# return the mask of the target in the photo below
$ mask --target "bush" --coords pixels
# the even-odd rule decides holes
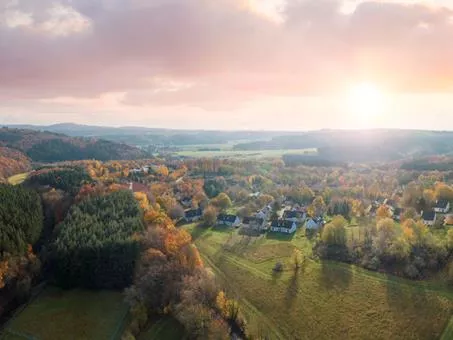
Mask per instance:
[[[416,266],[413,264],[409,264],[405,267],[404,272],[405,276],[406,276],[411,279],[416,279],[420,277],[420,273]]]
[[[282,263],[281,262],[277,262],[274,267],[273,270],[276,273],[282,272],[284,269],[284,267]]]

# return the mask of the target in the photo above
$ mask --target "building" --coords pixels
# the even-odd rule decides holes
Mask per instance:
[[[241,222],[238,216],[234,215],[224,214],[220,214],[217,219],[217,225],[224,225],[232,227],[239,227],[241,223]]]
[[[297,223],[303,223],[305,220],[305,214],[303,211],[293,210],[285,210],[283,214],[283,219],[289,221],[291,221]]]
[[[447,214],[450,210],[450,202],[447,200],[438,200],[434,208],[434,211],[437,213]]]
[[[306,229],[318,229],[324,225],[324,221],[322,217],[317,217],[315,218],[310,218],[307,220],[305,225]]]
[[[180,201],[181,205],[186,208],[191,207],[192,203],[192,198],[188,197],[183,197]]]
[[[393,218],[396,222],[400,222],[401,220],[402,215],[403,213],[403,209],[399,208],[394,208],[392,218],[393,216]]]
[[[199,221],[202,217],[202,211],[199,207],[198,209],[194,209],[188,210],[185,212],[185,220],[188,222],[194,222]]]
[[[422,219],[425,225],[429,226],[433,226],[434,225],[436,221],[437,215],[435,211],[424,211],[426,212],[422,212]]]
[[[261,230],[265,229],[265,226],[264,219],[255,217],[244,217],[242,224],[245,228],[249,228],[257,230]]]
[[[290,234],[295,232],[297,228],[297,224],[294,222],[286,220],[280,219],[272,221],[271,226],[271,231],[276,232],[278,232]]]
[[[148,193],[150,191],[147,185],[141,183],[135,182],[130,182],[129,185],[129,190],[130,190],[135,193],[140,192],[144,193]]]

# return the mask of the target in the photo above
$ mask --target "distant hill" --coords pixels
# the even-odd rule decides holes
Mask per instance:
[[[266,141],[259,141],[236,144],[234,150],[262,150],[285,149],[289,150],[296,149],[314,148],[318,149],[318,155],[323,159],[333,161],[353,161],[353,162],[394,160],[404,158],[430,155],[449,154],[453,153],[453,132],[401,130],[321,130],[286,136],[278,136]]]
[[[40,162],[51,162],[72,160],[93,159],[101,160],[126,159],[135,159],[148,157],[146,153],[136,147],[95,138],[70,137],[65,135],[46,131],[45,132],[33,130],[22,129],[0,128],[0,147],[5,147],[20,151],[27,156],[33,161]]]
[[[249,131],[217,131],[195,130],[182,130],[164,129],[140,127],[109,127],[82,125],[70,123],[64,123],[46,126],[22,125],[11,125],[7,127],[14,128],[27,129],[57,133],[61,133],[69,136],[78,137],[94,137],[133,145],[142,146],[155,145],[159,144],[168,146],[171,145],[178,146],[189,145],[224,144],[229,142],[246,141],[267,140],[277,136],[288,135],[289,132]]]

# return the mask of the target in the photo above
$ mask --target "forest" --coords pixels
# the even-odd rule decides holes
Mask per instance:
[[[69,160],[97,159],[101,160],[122,159],[133,159],[144,158],[148,155],[143,151],[135,147],[110,141],[92,138],[70,137],[61,134],[21,129],[0,128],[0,146],[6,147],[17,150],[21,152],[35,162],[53,162]]]
[[[119,191],[105,196],[92,198],[73,206],[64,221],[57,228],[55,232],[55,239],[50,246],[51,253],[50,266],[57,283],[65,287],[76,286],[94,288],[123,288],[130,285],[139,253],[139,246],[134,235],[143,231],[141,212],[131,193],[126,191]]]

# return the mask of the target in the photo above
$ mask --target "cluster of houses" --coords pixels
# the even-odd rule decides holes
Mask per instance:
[[[422,211],[421,216],[424,224],[428,226],[432,226],[436,224],[436,222],[440,216],[444,217],[450,212],[451,206],[450,202],[447,200],[438,200],[432,209],[424,211]],[[381,201],[377,200],[370,205],[366,211],[370,216],[375,216],[378,208],[383,205],[387,207],[392,217],[395,221],[400,222],[404,211],[402,208],[398,207],[395,201],[387,199]]]
[[[241,219],[239,216],[231,214],[220,214],[218,215],[216,224],[219,225],[237,228],[241,227],[261,232],[269,231],[290,234],[294,233],[297,229],[297,227],[305,224],[306,229],[317,229],[324,225],[324,220],[322,217],[314,218],[308,217],[305,210],[300,210],[292,209],[284,210],[280,217],[276,218],[272,218],[272,207],[269,205],[258,211],[252,216],[248,216]],[[185,212],[185,218],[186,222],[191,223],[199,221],[202,217],[203,213],[201,209],[190,209]]]
[[[447,200],[438,200],[432,210],[422,212],[422,218],[424,222],[425,225],[431,226],[435,225],[438,218],[441,214],[443,216],[449,213],[450,211],[451,206],[449,201]]]

